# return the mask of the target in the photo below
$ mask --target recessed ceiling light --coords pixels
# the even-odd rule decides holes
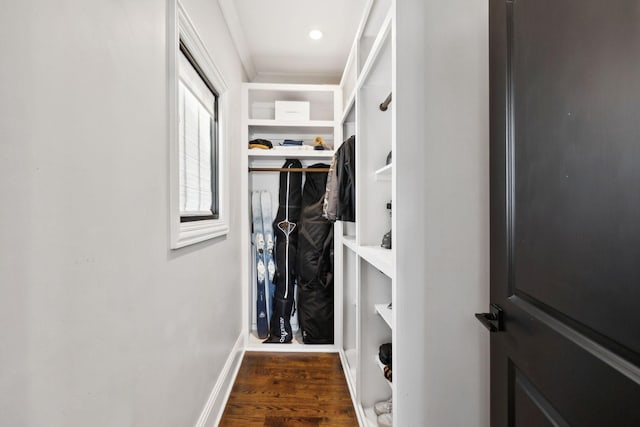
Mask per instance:
[[[309,38],[313,39],[314,40],[318,40],[322,38],[323,37],[323,33],[319,30],[311,30],[308,34]]]

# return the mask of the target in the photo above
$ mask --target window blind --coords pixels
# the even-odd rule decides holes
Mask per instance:
[[[179,66],[179,86],[178,90],[179,118],[179,134],[180,216],[201,216],[212,215],[213,196],[212,189],[212,151],[215,135],[215,96],[206,85],[185,55],[181,51]]]

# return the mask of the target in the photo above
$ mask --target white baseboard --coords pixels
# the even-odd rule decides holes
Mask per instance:
[[[222,370],[215,384],[196,424],[195,427],[216,427],[219,423],[225,406],[228,399],[243,358],[245,345],[243,332],[241,333],[228,357]]]
[[[343,349],[339,349],[339,354],[343,371],[345,377],[352,401],[358,422],[360,426],[369,426],[366,415],[362,406],[358,402],[355,380],[349,371],[349,367],[350,368],[348,359]]]

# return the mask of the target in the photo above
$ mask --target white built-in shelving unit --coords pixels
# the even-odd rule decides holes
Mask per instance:
[[[334,150],[313,150],[313,142],[316,136],[322,136],[327,144],[332,147],[337,147],[342,140],[342,127],[340,121],[342,96],[340,87],[336,85],[312,85],[290,84],[247,83],[242,86],[242,105],[243,117],[241,141],[246,145],[241,160],[241,167],[247,174],[243,174],[241,211],[243,215],[242,220],[243,264],[247,267],[243,269],[244,297],[244,318],[246,334],[245,349],[253,351],[337,351],[342,347],[341,331],[342,318],[337,311],[335,318],[334,345],[303,345],[299,332],[295,336],[292,344],[265,344],[257,337],[255,320],[256,282],[253,249],[251,243],[251,207],[250,200],[252,191],[266,190],[271,193],[274,219],[278,208],[279,172],[249,172],[248,168],[277,168],[282,166],[286,159],[299,159],[304,167],[318,163],[330,164]],[[275,120],[275,101],[301,101],[308,102],[310,106],[310,118],[306,121]],[[269,150],[248,148],[248,141],[260,138],[273,142],[274,148]],[[303,140],[303,147],[278,145],[285,139]],[[342,292],[337,286],[334,297],[336,304],[342,305]],[[297,330],[297,322],[294,317],[292,325]]]
[[[399,276],[405,277],[412,272],[398,270],[396,259],[397,248],[408,248],[415,243],[407,233],[396,233],[396,209],[414,209],[406,200],[407,191],[398,189],[398,173],[406,179],[413,171],[401,169],[404,165],[395,160],[405,158],[415,141],[397,144],[397,108],[406,98],[396,97],[396,30],[396,2],[392,0],[371,0],[361,22],[341,83],[343,98],[342,125],[345,138],[356,133],[356,224],[344,224],[342,233],[336,233],[337,244],[343,247],[335,250],[340,259],[336,264],[337,285],[343,289],[343,361],[354,401],[358,410],[361,425],[377,426],[373,404],[393,397],[393,423],[398,426],[411,425],[412,420],[420,419],[421,408],[411,408],[406,396],[419,389],[414,382],[423,380],[407,373],[411,366],[393,366],[393,382],[386,381],[378,354],[380,345],[391,342],[394,362],[399,354],[405,356],[413,351],[418,359],[422,353],[418,348],[420,341],[412,337],[416,329],[397,326],[410,324],[411,312],[398,305],[398,301],[403,301],[416,283],[407,284],[399,283]],[[392,249],[381,248],[383,235],[393,228]],[[392,101],[385,112],[379,108],[391,92]],[[390,216],[387,208],[387,202],[392,202],[393,210]],[[388,152],[392,152],[393,163],[387,164]],[[402,194],[400,206],[395,202],[398,194]],[[401,156],[395,156],[398,149]]]

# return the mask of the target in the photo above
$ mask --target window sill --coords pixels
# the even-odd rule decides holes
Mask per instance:
[[[172,240],[172,249],[176,249],[228,234],[229,228],[227,224],[219,220],[205,220],[201,221],[180,223],[176,234]]]

